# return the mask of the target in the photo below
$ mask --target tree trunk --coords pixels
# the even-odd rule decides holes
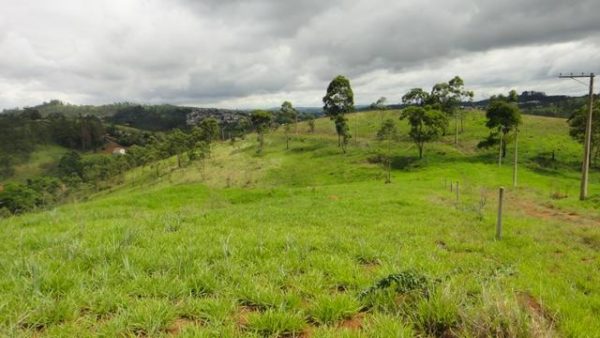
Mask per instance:
[[[178,169],[179,168],[183,167],[181,165],[181,156],[178,152],[176,156],[177,158]]]
[[[422,159],[423,157],[423,145],[421,144],[418,145],[419,155],[419,159]]]

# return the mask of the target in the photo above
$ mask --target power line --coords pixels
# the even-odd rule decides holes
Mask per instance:
[[[568,76],[561,73],[558,78],[569,78],[581,83],[577,78],[589,78],[589,96],[588,113],[585,132],[584,153],[582,168],[582,173],[580,189],[580,200],[584,200],[587,196],[589,175],[589,167],[591,148],[591,132],[592,126],[593,104],[593,89],[595,73],[575,75],[571,72]]]

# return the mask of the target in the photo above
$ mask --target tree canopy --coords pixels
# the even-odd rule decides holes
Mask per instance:
[[[403,110],[400,119],[407,119],[410,126],[409,136],[414,141],[418,148],[419,152],[419,158],[423,157],[424,144],[437,139],[443,135],[448,125],[448,120],[446,115],[440,111],[435,109],[413,106]]]
[[[323,109],[326,115],[330,117],[331,120],[335,120],[337,116],[354,111],[354,95],[349,81],[346,77],[339,75],[331,81],[327,89],[326,94],[323,98],[324,105]]]

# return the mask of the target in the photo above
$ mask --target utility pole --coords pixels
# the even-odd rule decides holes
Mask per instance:
[[[580,189],[580,200],[584,200],[587,198],[588,186],[589,170],[591,147],[592,118],[593,112],[593,88],[595,73],[575,75],[571,74],[569,75],[564,75],[560,74],[558,78],[569,78],[573,79],[580,78],[589,78],[589,95],[588,114],[585,133],[584,148],[584,156],[582,166],[582,175]]]

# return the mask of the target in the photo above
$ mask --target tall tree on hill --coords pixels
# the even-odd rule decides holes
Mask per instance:
[[[418,148],[419,154],[419,158],[423,157],[424,144],[435,140],[443,135],[448,125],[448,120],[446,115],[441,111],[427,107],[410,106],[402,111],[400,119],[407,119],[411,128],[409,134],[410,138],[414,141]]]
[[[339,145],[342,149],[343,153],[346,153],[348,143],[351,137],[352,137],[349,132],[349,128],[347,118],[343,115],[337,115],[334,121],[337,135],[341,139]]]
[[[456,76],[446,83],[439,83],[433,86],[431,93],[428,98],[428,103],[432,104],[435,108],[440,109],[450,117],[454,117],[455,125],[455,144],[458,144],[459,122],[460,119],[461,132],[464,129],[463,126],[464,115],[460,108],[461,103],[466,99],[472,99],[473,95],[473,92],[464,89],[464,81],[458,76]]]
[[[196,142],[200,141],[204,141],[208,148],[208,157],[211,153],[211,146],[214,140],[218,138],[220,131],[219,124],[217,120],[213,117],[209,117],[201,120],[197,127],[201,131],[200,135],[201,139],[195,140]]]
[[[372,103],[370,107],[371,109],[376,110],[380,112],[380,122],[383,126],[384,120],[383,122],[384,117],[384,113],[387,108],[386,104],[387,98],[382,96],[376,102]]]
[[[483,148],[492,146],[499,143],[499,153],[498,162],[500,166],[503,159],[506,155],[506,147],[509,140],[509,133],[516,135],[518,132],[518,128],[521,123],[521,113],[518,106],[513,97],[506,97],[502,95],[491,97],[489,104],[486,110],[486,114],[487,120],[486,125],[491,131],[487,139],[480,142],[477,147]]]
[[[354,95],[349,81],[345,76],[339,75],[332,80],[328,86],[326,94],[323,98],[324,107],[323,108],[325,115],[329,117],[335,124],[338,137],[338,146],[343,148],[344,153],[347,141],[350,138],[349,129],[346,118],[343,116],[347,113],[354,111]],[[344,145],[342,139],[346,140]]]
[[[259,142],[258,146],[257,153],[262,153],[264,146],[264,135],[269,129],[272,120],[272,116],[271,112],[262,110],[256,110],[251,113],[250,119],[257,133],[258,142]]]
[[[285,100],[282,104],[279,112],[280,116],[280,120],[284,125],[285,134],[286,140],[286,149],[289,149],[289,140],[290,124],[294,122],[295,130],[297,134],[297,124],[298,112],[293,107],[291,102]]]
[[[391,183],[391,141],[396,140],[397,138],[397,130],[395,121],[392,119],[386,119],[382,124],[380,128],[377,133],[377,139],[381,141],[387,141],[386,163],[384,163],[386,168],[386,179],[385,183]]]
[[[410,105],[423,106],[430,101],[430,97],[429,93],[425,91],[421,88],[413,88],[407,92],[402,98],[402,102],[406,105]]]
[[[284,101],[281,106],[280,110],[280,114],[288,121],[290,121],[287,123],[292,123],[293,121],[295,128],[295,133],[297,133],[298,111],[295,109],[290,101]]]
[[[186,151],[188,142],[188,135],[179,129],[175,129],[174,131],[168,134],[167,139],[167,148],[169,153],[176,155],[178,168],[182,167],[181,155]]]

